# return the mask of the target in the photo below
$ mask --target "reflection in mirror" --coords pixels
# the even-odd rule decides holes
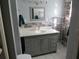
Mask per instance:
[[[35,8],[30,8],[30,10],[31,14],[30,12],[31,21],[37,20],[36,21],[44,20],[45,18],[45,9],[41,7],[37,7]]]

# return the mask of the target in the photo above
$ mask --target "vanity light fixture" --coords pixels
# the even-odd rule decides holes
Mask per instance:
[[[31,0],[27,2],[32,3],[37,5],[42,4],[47,4],[47,0]]]

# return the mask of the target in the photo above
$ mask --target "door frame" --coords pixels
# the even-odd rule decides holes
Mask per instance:
[[[79,9],[79,0],[73,0],[72,5],[73,5],[72,12],[71,20],[70,29],[69,40],[68,41],[67,54],[66,59],[77,59],[78,45],[78,41],[79,37],[78,39],[79,35],[78,37],[79,31],[79,23],[78,25],[79,19],[79,11],[78,13]],[[17,6],[13,5],[10,7],[15,10],[16,10],[16,8],[13,8]],[[13,4],[17,3],[15,2],[11,3],[10,1],[11,4],[15,3]],[[12,11],[11,11],[12,13],[14,12]],[[14,15],[10,16],[13,17],[13,16]],[[18,24],[17,20],[16,21]],[[11,1],[13,0],[10,0]],[[15,0],[15,1],[16,1],[17,0]],[[5,2],[5,1],[4,0],[4,2]],[[14,7],[12,7],[12,6],[13,6]],[[16,12],[17,11],[15,11],[15,12]],[[14,27],[14,29],[15,29],[15,28]],[[8,0],[7,0],[7,1],[8,1]]]
[[[5,34],[3,22],[1,12],[1,5],[0,7],[0,31],[2,44],[2,48],[4,52],[4,55],[6,59],[9,59],[9,56],[7,46]]]
[[[19,35],[18,26],[20,24],[16,23],[18,22],[17,18],[16,7],[16,0],[0,0],[1,2],[0,3],[1,5],[2,15],[4,27],[6,39],[8,48],[9,56],[10,59],[17,59],[17,55],[21,54],[21,50],[22,52],[21,47],[21,43]]]
[[[72,0],[72,13],[70,27],[70,33],[69,31],[70,35],[69,33],[69,38],[67,46],[67,54],[66,59],[77,59],[78,48],[79,40],[79,0]]]

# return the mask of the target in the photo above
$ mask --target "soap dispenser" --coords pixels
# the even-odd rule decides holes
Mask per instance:
[[[24,19],[22,15],[19,15],[19,24],[20,28],[24,23],[25,25]]]

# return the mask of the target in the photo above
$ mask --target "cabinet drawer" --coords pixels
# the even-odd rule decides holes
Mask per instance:
[[[58,39],[59,39],[59,35],[57,34],[53,35],[44,35],[39,37],[41,40],[44,39],[52,40],[53,42],[51,43],[57,43]]]

